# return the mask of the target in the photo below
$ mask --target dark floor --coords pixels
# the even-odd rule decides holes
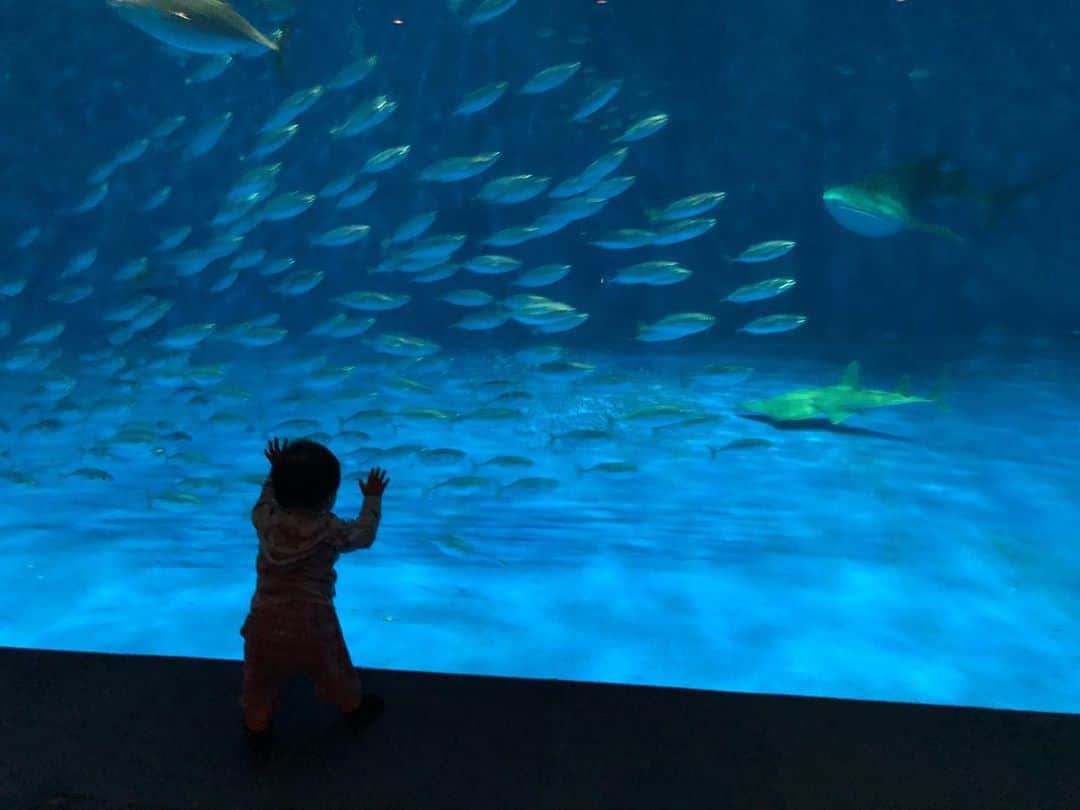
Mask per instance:
[[[387,713],[360,738],[347,737],[333,708],[319,703],[307,681],[294,680],[275,723],[278,748],[268,764],[257,765],[246,750],[237,703],[241,662],[46,652],[0,648],[0,808],[11,808],[489,808],[632,808],[667,809],[926,808],[1080,808],[1080,717],[512,679],[428,675],[395,671],[363,670],[365,688],[386,698]]]

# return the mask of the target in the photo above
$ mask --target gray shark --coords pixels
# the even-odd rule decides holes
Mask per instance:
[[[270,51],[280,58],[283,41],[283,34],[271,38],[262,33],[223,0],[107,0],[108,4],[125,20],[156,39],[183,50],[203,54],[238,54],[251,56]]]
[[[927,200],[952,198],[974,202],[981,206],[992,225],[1013,202],[1063,174],[1064,167],[1031,181],[990,192],[978,188],[971,184],[964,170],[950,166],[944,156],[933,156],[878,171],[852,184],[829,187],[823,192],[822,199],[826,209],[835,221],[847,230],[866,237],[885,237],[909,230],[918,230],[962,242],[958,235],[947,227],[920,219],[912,211]]]

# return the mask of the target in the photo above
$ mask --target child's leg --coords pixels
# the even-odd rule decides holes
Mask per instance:
[[[322,623],[322,631],[318,634],[323,640],[318,649],[306,663],[305,673],[314,683],[317,696],[339,708],[343,712],[351,712],[360,705],[363,695],[360,678],[350,658],[336,614],[332,612],[327,614]]]
[[[281,699],[281,687],[286,675],[277,656],[268,651],[258,638],[252,639],[245,639],[242,694],[239,702],[242,709],[246,727],[253,732],[265,731],[269,728],[271,718]]]

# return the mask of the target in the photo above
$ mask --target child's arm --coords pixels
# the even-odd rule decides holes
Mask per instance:
[[[374,543],[381,518],[381,496],[365,496],[358,518],[354,520],[343,520],[330,514],[326,538],[329,543],[342,553],[368,548]]]
[[[390,481],[384,470],[374,467],[370,472],[366,483],[362,481],[358,482],[364,497],[358,518],[350,521],[340,519],[331,515],[327,541],[343,553],[355,550],[368,548],[374,543],[381,518],[382,495]]]
[[[251,516],[252,523],[257,531],[261,531],[263,526],[266,524],[270,516],[277,505],[274,493],[274,489],[272,481],[272,477],[268,475],[264,483],[258,500],[252,509]]]
[[[277,507],[272,480],[272,476],[268,473],[258,500],[253,508],[251,515],[252,522],[257,531],[261,531],[271,514]],[[288,439],[280,443],[275,437],[272,442],[268,442],[268,446],[264,453],[271,465],[271,471],[274,464],[288,446]]]

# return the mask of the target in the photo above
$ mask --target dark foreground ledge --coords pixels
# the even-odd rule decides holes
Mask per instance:
[[[238,661],[62,653],[0,648],[0,809],[15,808],[364,808],[533,808],[764,809],[913,808],[1080,808],[1080,717],[562,682],[363,670],[365,687],[385,697],[387,712],[362,737],[348,738],[334,709],[320,703],[302,678],[291,683],[275,723],[278,750],[268,764],[256,766],[246,750],[236,703],[242,667]]]

